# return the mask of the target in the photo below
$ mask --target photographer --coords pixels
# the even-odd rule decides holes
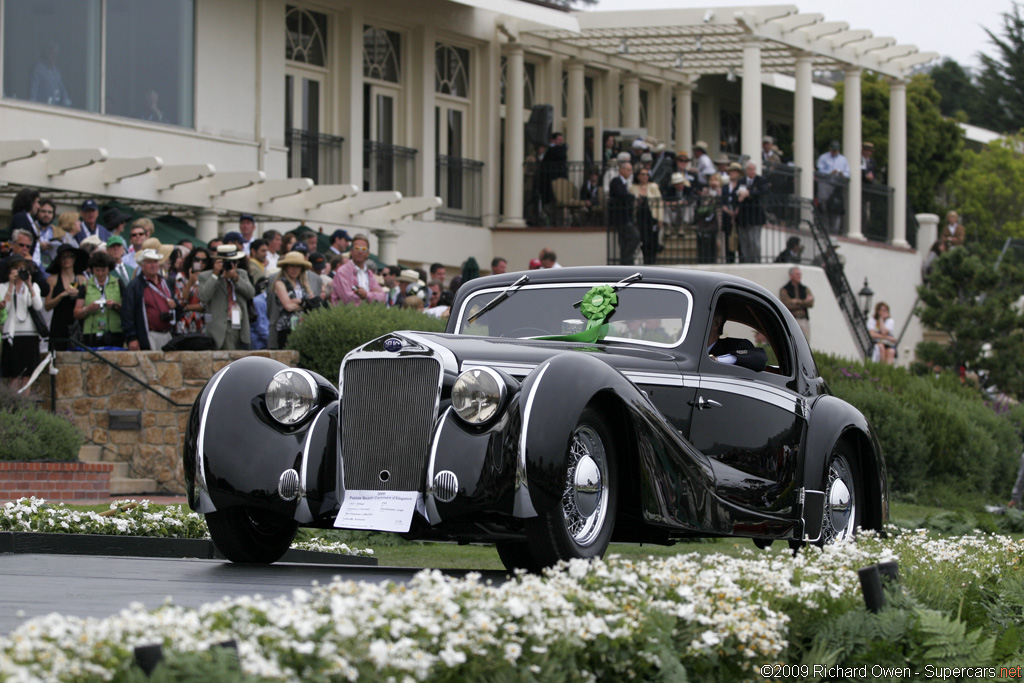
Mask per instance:
[[[216,350],[248,349],[250,342],[250,327],[247,313],[248,303],[255,295],[255,288],[247,273],[239,266],[244,254],[235,244],[223,244],[218,247],[214,257],[212,270],[199,273],[199,297],[208,312],[207,331],[214,340]]]
[[[124,292],[124,302],[121,308],[122,327],[129,350],[158,350],[171,340],[173,327],[176,321],[177,304],[165,280],[160,274],[160,264],[163,258],[155,249],[144,249],[136,257],[143,274],[134,278]]]
[[[121,348],[124,344],[124,336],[121,317],[121,310],[124,294],[120,280],[110,275],[114,261],[109,255],[101,251],[94,251],[89,257],[88,265],[91,272],[75,303],[74,318],[82,322],[83,343],[90,347],[111,346]]]
[[[5,261],[0,269],[0,291],[0,316],[7,315],[2,327],[2,353],[0,357],[0,375],[11,380],[12,389],[19,389],[26,383],[29,376],[39,361],[39,335],[34,320],[43,311],[43,300],[38,286],[32,282],[29,270],[30,257],[12,256]],[[30,308],[37,312],[36,317],[30,312]]]

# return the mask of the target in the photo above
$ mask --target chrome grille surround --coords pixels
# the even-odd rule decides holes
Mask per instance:
[[[404,355],[364,351],[355,353],[346,358],[342,366],[341,381],[343,392],[340,436],[343,467],[343,481],[345,490],[424,491],[425,469],[440,396],[442,372],[441,361],[433,355],[422,353]]]

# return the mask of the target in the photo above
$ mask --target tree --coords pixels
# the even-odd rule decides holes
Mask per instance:
[[[949,208],[957,210],[961,217],[962,224],[967,228],[969,240],[990,246],[1009,237],[1024,237],[1024,193],[1020,192],[1024,184],[1024,135],[1019,134],[991,142],[983,150],[965,152],[962,165],[953,175],[947,185]]]
[[[1024,17],[1019,4],[1014,1],[1011,11],[1003,14],[1003,24],[1002,37],[998,36],[989,29],[985,29],[991,43],[996,47],[996,56],[980,54],[982,68],[978,81],[980,100],[977,110],[979,125],[1001,132],[1017,132],[1024,121]]]
[[[917,74],[910,79],[907,86],[907,194],[909,205],[916,212],[935,211],[937,206],[936,191],[959,167],[963,150],[962,132],[956,122],[943,117],[939,107],[940,95],[927,75]],[[865,74],[862,78],[861,108],[862,140],[875,143],[874,158],[877,164],[884,165],[888,160],[889,86],[885,80],[874,74]],[[837,94],[815,127],[818,145],[823,152],[831,139],[842,139],[842,131],[844,84],[840,82],[837,86]],[[852,167],[859,166],[859,157],[848,159]],[[859,150],[844,150],[848,154],[859,154]]]
[[[927,72],[940,96],[940,111],[944,116],[958,120],[977,124],[977,112],[980,95],[978,88],[972,81],[969,75],[958,62],[947,57],[938,65],[934,67]]]
[[[918,313],[924,326],[949,334],[950,342],[946,347],[933,342],[922,342],[917,349],[917,357],[922,361],[949,368],[968,368],[988,375],[988,381],[1006,394],[1024,398],[1024,318],[1017,303],[1024,284],[1024,272],[1014,258],[1005,259],[997,270],[994,259],[959,246],[938,259],[926,284],[918,287],[921,304]]]

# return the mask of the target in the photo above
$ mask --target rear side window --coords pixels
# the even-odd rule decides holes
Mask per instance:
[[[792,376],[794,371],[793,351],[784,323],[775,311],[758,299],[744,294],[727,292],[720,295],[714,309],[716,313],[722,312],[725,318],[723,337],[746,339],[766,351],[768,365],[764,372],[788,377]]]

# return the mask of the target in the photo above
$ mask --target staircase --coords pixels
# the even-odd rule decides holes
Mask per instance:
[[[118,460],[116,454],[104,450],[102,446],[91,444],[82,445],[79,452],[79,460],[83,462],[98,462],[111,463],[115,466],[111,473],[110,484],[110,496],[115,497],[152,493],[157,490],[157,484],[155,480],[150,478],[132,478],[129,463]]]

